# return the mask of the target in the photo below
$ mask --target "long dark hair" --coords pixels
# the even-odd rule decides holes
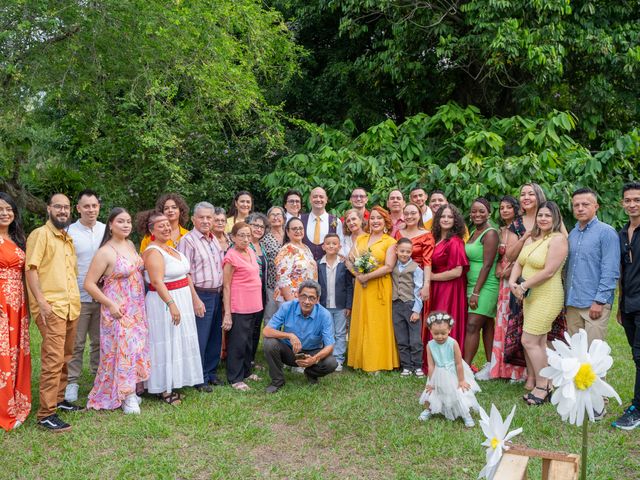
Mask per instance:
[[[296,217],[291,217],[287,222],[285,226],[285,230],[283,242],[283,245],[290,243],[290,239],[288,233],[290,225],[292,222],[296,221],[300,222],[303,226],[304,229],[304,224],[300,218]]]
[[[235,221],[237,210],[236,203],[240,196],[245,195],[249,196],[251,199],[251,205],[250,214],[254,210],[255,204],[253,196],[250,192],[246,191],[238,191],[235,195],[228,212],[228,217],[233,217]]]
[[[26,238],[22,224],[20,212],[15,202],[11,196],[4,192],[0,192],[0,199],[6,202],[11,208],[14,215],[14,219],[7,229],[11,240],[23,250],[26,250]]]
[[[551,201],[546,201],[539,205],[536,214],[536,221],[532,230],[532,238],[537,239],[541,236],[541,231],[537,223],[537,215],[539,211],[543,208],[547,208],[550,212],[552,216],[552,224],[551,233],[556,233],[562,231],[563,221],[562,216],[560,210],[558,206],[555,202]]]
[[[169,200],[173,200],[176,204],[179,210],[179,225],[185,227],[189,220],[189,206],[181,195],[177,193],[165,193],[158,198],[156,202],[155,209],[160,212],[164,212],[164,207],[165,203]]]
[[[520,205],[518,200],[514,197],[509,195],[504,195],[501,199],[499,204],[505,203],[509,204],[512,208],[514,212],[514,217],[513,222],[514,222],[521,217],[520,212]],[[499,214],[499,222],[504,225],[504,222]]]
[[[107,243],[112,237],[110,225],[116,217],[122,213],[127,213],[131,218],[131,216],[127,210],[121,207],[114,207],[110,212],[109,216],[106,223],[105,233],[104,234],[100,246],[101,247]]]
[[[440,220],[445,209],[451,210],[454,220],[453,226],[447,234],[446,240],[450,239],[454,236],[457,236],[463,239],[465,232],[465,227],[464,220],[459,210],[453,204],[445,204],[440,207],[436,213],[433,220],[433,226],[432,231],[436,242],[440,241],[441,231]]]

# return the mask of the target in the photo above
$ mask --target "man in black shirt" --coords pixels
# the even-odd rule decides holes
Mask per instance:
[[[640,183],[627,183],[623,188],[623,198],[622,205],[630,220],[619,233],[621,252],[620,298],[618,314],[618,320],[624,328],[629,343],[632,349],[632,353],[636,368],[634,395],[632,403],[625,411],[612,425],[625,430],[632,430],[640,425]]]

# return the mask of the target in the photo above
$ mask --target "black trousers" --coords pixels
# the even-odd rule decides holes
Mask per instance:
[[[280,340],[272,338],[265,338],[263,343],[264,349],[264,353],[269,370],[269,374],[271,378],[271,384],[280,387],[285,383],[283,368],[284,364],[291,366],[296,367],[295,358],[292,347]],[[305,374],[310,377],[317,378],[325,376],[333,372],[337,367],[337,361],[333,355],[329,355],[320,361],[318,364],[305,368]],[[302,353],[313,355],[321,349],[315,349],[313,350],[302,350]]]
[[[405,302],[397,300],[392,303],[392,318],[396,342],[398,350],[401,368],[405,369],[414,370],[422,367],[422,357],[423,347],[421,335],[421,321],[411,322],[410,319],[414,302],[412,301]]]
[[[624,327],[628,342],[632,350],[632,355],[635,365],[635,379],[634,396],[632,404],[637,408],[640,409],[640,311],[628,313],[621,313],[623,327]]]
[[[248,314],[232,313],[232,328],[228,331],[226,339],[227,356],[226,363],[227,379],[229,383],[233,384],[242,381],[251,374],[252,349],[254,325],[262,311]]]

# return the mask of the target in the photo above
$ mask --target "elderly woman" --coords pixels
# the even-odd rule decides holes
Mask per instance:
[[[249,246],[255,254],[259,268],[260,279],[261,281],[262,300],[263,308],[266,302],[266,282],[268,261],[266,252],[263,245],[262,240],[268,227],[268,217],[261,213],[255,212],[249,215],[246,220],[250,227],[251,233],[251,241]],[[255,357],[259,343],[262,326],[262,321],[264,314],[264,308],[256,317],[253,333],[252,350],[252,365],[255,361]]]
[[[151,370],[146,386],[149,393],[158,394],[166,403],[174,405],[181,403],[181,396],[174,389],[203,384],[203,374],[194,314],[204,315],[204,306],[196,293],[189,276],[190,264],[188,259],[174,248],[166,244],[171,238],[172,227],[169,219],[162,213],[155,211],[146,211],[137,215],[136,223],[140,233],[148,234],[152,239],[142,256],[145,268],[145,279],[149,285],[145,300],[148,321]]]
[[[220,207],[215,207],[213,220],[212,233],[218,242],[223,252],[226,252],[229,248],[231,244],[231,240],[228,233],[225,232],[227,219],[225,209]]]
[[[509,281],[511,293],[523,302],[524,319],[522,339],[528,371],[532,373],[535,387],[532,392],[523,397],[529,405],[539,405],[550,400],[550,387],[548,379],[540,375],[540,371],[548,364],[546,349],[547,345],[547,335],[551,330],[553,322],[562,310],[564,303],[564,291],[562,283],[561,272],[568,253],[568,240],[562,232],[562,219],[558,206],[553,202],[548,201],[541,204],[536,215],[536,224],[524,245],[512,270]]]
[[[276,279],[275,300],[279,302],[289,301],[297,298],[298,287],[302,281],[309,279],[317,280],[317,264],[310,249],[302,242],[305,234],[303,222],[297,218],[292,218],[286,223],[285,234],[285,243],[278,253],[275,259],[276,273]]]
[[[359,236],[365,234],[364,227],[365,221],[362,212],[356,209],[350,209],[345,212],[343,226],[343,230],[344,236],[340,254],[348,261],[351,251]]]
[[[285,210],[281,207],[277,206],[273,206],[268,210],[267,215],[269,227],[267,232],[261,242],[267,258],[266,289],[266,302],[264,312],[264,321],[266,324],[277,310],[278,306],[274,298],[276,283],[276,273],[275,258],[283,245],[285,236],[284,225]]]
[[[224,315],[222,327],[227,333],[227,379],[235,390],[244,391],[251,389],[244,380],[258,380],[257,376],[251,373],[252,349],[254,325],[261,317],[263,308],[262,297],[262,286],[256,254],[250,246],[252,239],[251,226],[244,222],[239,222],[233,225],[231,233],[233,241],[233,247],[228,250],[223,263]]]
[[[241,221],[245,222],[248,215],[253,211],[254,201],[252,194],[247,191],[240,191],[235,194],[233,201],[229,210],[225,231],[227,233],[231,232],[231,230],[234,224]]]
[[[167,241],[167,245],[176,248],[181,238],[189,232],[183,225],[187,225],[189,218],[189,208],[186,202],[182,196],[176,193],[167,193],[160,196],[156,202],[155,210],[164,214],[171,224],[171,235]],[[140,253],[144,252],[151,240],[150,235],[145,234],[141,242],[140,249]]]

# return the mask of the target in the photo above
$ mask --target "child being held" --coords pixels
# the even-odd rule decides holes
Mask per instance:
[[[411,240],[407,238],[400,238],[396,246],[397,262],[392,272],[392,314],[394,333],[399,355],[401,370],[401,376],[405,377],[410,376],[413,371],[418,378],[425,377],[422,368],[422,356],[423,346],[421,336],[420,312],[422,311],[422,302],[420,291],[423,285],[424,275],[422,270],[411,258],[413,246]]]
[[[480,410],[475,395],[480,389],[474,378],[472,371],[462,358],[460,348],[457,342],[449,336],[454,320],[447,312],[434,311],[427,318],[427,324],[433,338],[427,345],[427,351],[429,378],[424,391],[420,398],[420,404],[429,404],[419,417],[420,420],[426,420],[434,414],[441,414],[451,421],[461,416],[466,427],[474,427],[475,423],[471,416],[471,409]]]

